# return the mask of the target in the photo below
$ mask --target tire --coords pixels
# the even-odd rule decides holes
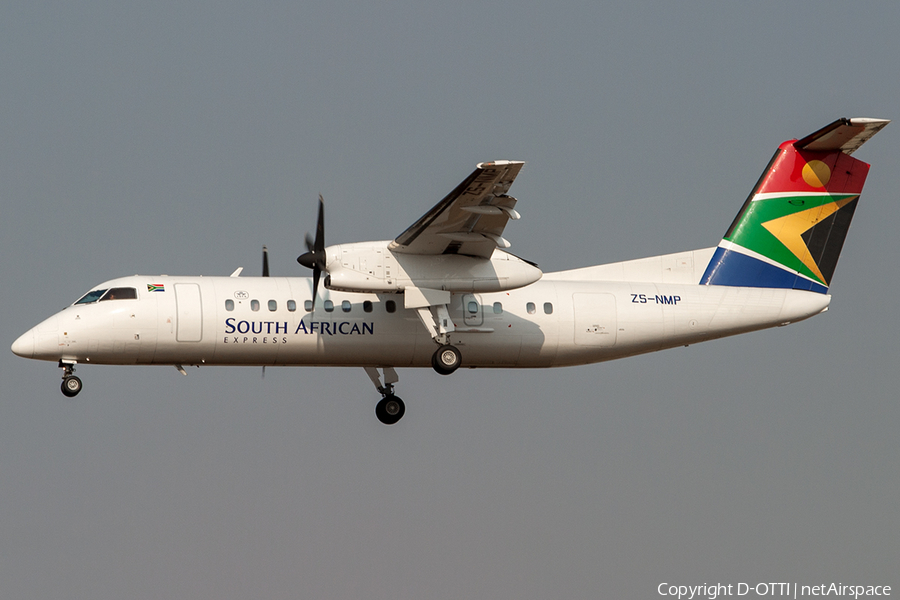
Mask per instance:
[[[82,389],[83,385],[81,381],[77,376],[71,375],[63,379],[61,386],[62,393],[67,397],[75,397]]]
[[[400,398],[391,394],[386,396],[379,401],[375,408],[375,413],[380,422],[386,425],[392,425],[398,422],[405,414],[405,404]]]
[[[451,345],[443,345],[436,351],[432,357],[432,366],[437,373],[444,375],[449,375],[459,368],[461,361],[461,354],[457,348]]]

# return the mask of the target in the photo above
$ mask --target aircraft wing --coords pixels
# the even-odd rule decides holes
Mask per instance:
[[[522,161],[497,161],[478,164],[475,171],[429,211],[390,243],[391,252],[428,255],[457,254],[489,258],[497,247],[506,248],[510,245],[502,236],[507,220],[518,219],[519,215],[514,209],[517,200],[506,193],[524,164]]]

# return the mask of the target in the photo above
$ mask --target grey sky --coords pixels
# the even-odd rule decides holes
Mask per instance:
[[[900,585],[900,466],[896,299],[900,294],[897,190],[900,186],[900,124],[893,123],[855,155],[873,166],[834,280],[831,311],[797,325],[606,364],[549,371],[462,371],[444,378],[428,370],[401,370],[398,391],[408,405],[398,426],[382,427],[372,414],[377,394],[361,369],[284,369],[206,368],[179,375],[173,368],[83,366],[84,391],[74,402],[61,397],[57,366],[0,352],[0,597],[13,599],[478,598],[653,598],[660,582],[690,584],[774,581]],[[505,229],[513,251],[549,271],[716,245],[777,145],[847,115],[899,119],[900,6],[893,2],[631,3],[625,8],[590,2],[461,2],[432,5],[415,2],[244,3],[230,2],[10,2],[0,7],[0,293],[4,349],[20,334],[105,279],[130,274],[259,274],[261,244],[269,245],[273,274],[308,275],[295,261],[324,194],[327,243],[393,238],[460,182],[480,160],[528,160],[513,188],[523,218]]]

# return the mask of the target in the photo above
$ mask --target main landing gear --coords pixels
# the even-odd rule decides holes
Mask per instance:
[[[74,397],[82,390],[83,386],[82,381],[78,377],[74,375],[74,363],[65,363],[60,361],[59,366],[64,369],[61,386],[62,393],[67,397]]]
[[[449,375],[459,368],[461,361],[461,352],[449,342],[450,334],[455,331],[455,326],[449,314],[449,304],[434,304],[426,306],[417,306],[417,313],[421,321],[429,332],[433,340],[439,347],[432,356],[431,363],[434,370],[441,375]],[[445,301],[449,303],[450,294],[446,292],[436,292],[432,289],[429,293],[446,294]]]
[[[394,384],[398,382],[399,378],[394,367],[381,367],[384,379],[382,384],[382,375],[377,367],[365,367],[364,369],[375,387],[382,396],[381,400],[376,404],[375,413],[380,422],[386,425],[396,424],[405,414],[405,405],[402,399],[394,394]],[[435,371],[443,375],[448,375],[459,368],[461,361],[461,354],[457,348],[447,343],[439,347],[432,357],[432,365]]]
[[[398,422],[405,414],[405,405],[402,399],[394,395],[393,390],[393,384],[399,380],[397,373],[393,367],[383,367],[382,370],[384,374],[384,384],[381,383],[381,376],[376,367],[365,367],[365,371],[383,398],[376,404],[375,411],[376,416],[384,425],[392,425]]]

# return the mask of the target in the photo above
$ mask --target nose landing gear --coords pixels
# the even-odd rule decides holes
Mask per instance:
[[[62,393],[67,397],[72,398],[79,394],[83,387],[82,381],[78,377],[74,375],[74,363],[65,363],[60,361],[59,366],[64,369],[61,386]]]

